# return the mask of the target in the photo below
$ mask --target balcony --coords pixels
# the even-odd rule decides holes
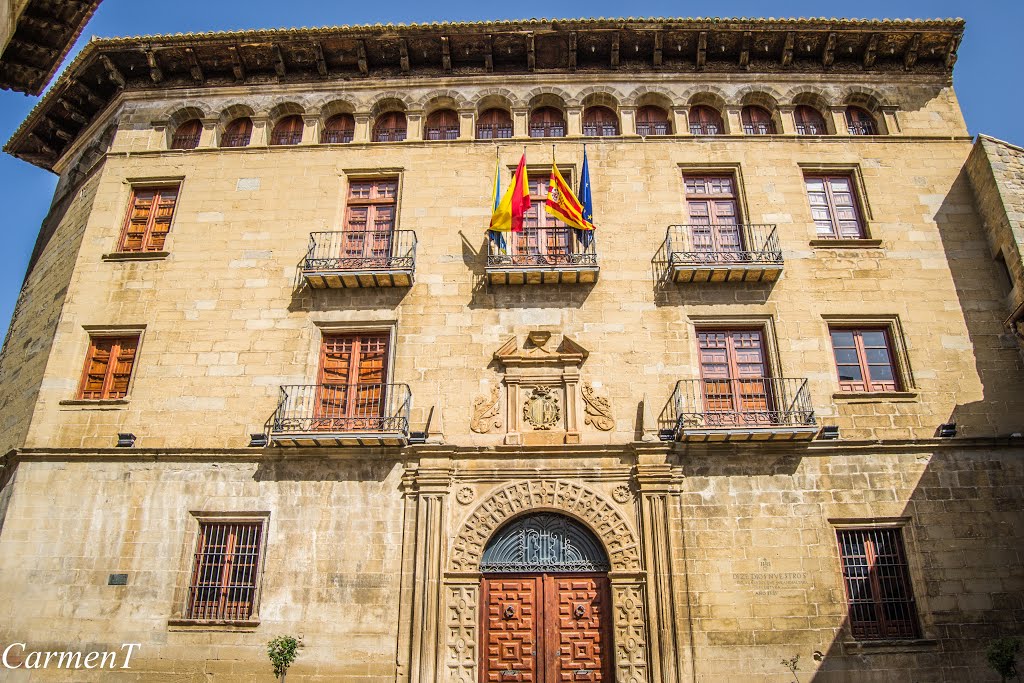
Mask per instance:
[[[312,288],[406,287],[413,285],[417,240],[413,230],[390,230],[374,231],[311,232],[309,247],[302,266],[303,277]]]
[[[672,399],[672,406],[675,418],[674,440],[693,442],[749,441],[791,441],[810,440],[818,433],[806,378],[775,378],[755,377],[685,380],[677,382]]]
[[[299,447],[318,446],[403,446],[408,443],[411,394],[407,384],[362,383],[352,384],[287,385],[281,387],[281,398],[270,425],[270,438],[275,445]]]
[[[665,246],[671,279],[675,282],[768,282],[777,280],[782,271],[783,259],[775,224],[745,224],[741,225],[673,225],[668,228]]]
[[[432,141],[443,140],[455,140],[459,138],[460,132],[459,126],[433,126],[424,128],[424,140]]]
[[[497,285],[547,284],[586,284],[596,282],[599,271],[596,254],[596,239],[593,235],[585,246],[572,228],[527,228],[518,233],[505,233],[506,248],[502,249],[489,238],[486,272],[489,283]]]
[[[513,137],[513,128],[512,124],[479,124],[476,130],[476,139],[480,140],[487,139],[505,139]]]

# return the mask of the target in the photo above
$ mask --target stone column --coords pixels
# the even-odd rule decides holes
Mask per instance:
[[[636,107],[624,107],[620,109],[620,132],[623,136],[630,137],[637,137],[635,121]]]
[[[725,134],[736,135],[740,135],[744,133],[742,124],[741,107],[731,107],[726,107],[723,118],[726,128]]]
[[[528,124],[529,122],[529,110],[525,108],[512,109],[513,125],[513,136],[516,138],[524,138],[529,136]]]
[[[402,585],[408,599],[401,599],[402,604],[411,603],[411,608],[404,608],[404,613],[410,616],[412,625],[407,638],[409,648],[408,679],[411,683],[435,683],[441,679],[442,654],[441,647],[441,627],[443,623],[441,585],[446,543],[446,516],[451,478],[450,460],[444,458],[423,458],[407,489],[406,495],[414,498],[414,505],[406,507],[407,511],[415,514],[415,533],[402,550],[411,570],[411,580]]]
[[[461,109],[458,111],[459,117],[459,124],[460,128],[459,139],[469,139],[471,140],[475,138],[475,125],[476,113],[475,109]]]
[[[613,679],[617,683],[631,683],[635,681],[646,683],[656,681],[649,666],[650,656],[649,646],[646,636],[648,623],[643,573],[623,572],[610,572],[609,576],[613,619],[614,669]]]
[[[902,133],[898,120],[896,116],[897,107],[891,106],[886,106],[881,109],[884,129],[878,132],[890,135],[901,135]]]
[[[358,113],[354,115],[355,125],[353,135],[353,142],[358,143],[362,143],[369,142],[371,138],[370,116],[366,113]]]
[[[849,136],[849,129],[847,123],[845,114],[846,110],[846,106],[834,106],[830,108],[832,120],[834,127],[834,134],[838,136]]]
[[[786,106],[784,107],[779,107],[778,111],[781,127],[779,133],[787,135],[792,135],[796,134],[795,117],[795,107],[791,106]]]
[[[652,666],[651,679],[663,683],[679,683],[689,678],[686,665],[685,639],[688,633],[688,605],[685,584],[681,587],[676,584],[678,576],[685,580],[685,567],[676,567],[683,533],[675,511],[679,511],[679,489],[678,478],[671,465],[665,463],[660,455],[641,455],[637,468],[636,479],[639,487],[641,524],[643,531],[644,560],[647,571],[647,603],[650,615],[649,646]]]
[[[252,116],[253,126],[249,146],[267,146],[269,141],[270,127],[269,117],[264,116]]]
[[[422,111],[406,112],[407,124],[407,140],[423,140],[423,130],[424,116]]]
[[[303,126],[303,131],[300,145],[308,145],[317,144],[319,140],[320,116],[312,114],[302,114]]]
[[[169,146],[169,140],[167,134],[167,121],[151,122],[150,133],[150,139],[148,148],[152,150],[166,150]]]
[[[673,107],[671,112],[673,129],[674,134],[679,135],[690,135],[688,117],[689,107]]]
[[[566,114],[567,119],[566,124],[566,129],[567,137],[578,137],[582,136],[582,118],[583,108],[579,106],[574,107],[566,107]]]
[[[578,403],[580,399],[578,388],[580,377],[579,372],[574,372],[567,369],[563,373],[563,378],[565,389],[565,419],[566,429],[565,444],[579,444],[581,439],[580,432],[581,428],[578,422]]]
[[[506,374],[505,380],[506,388],[507,406],[505,420],[507,427],[504,443],[508,445],[521,445],[521,415],[518,408],[521,403],[521,387],[519,377]]]
[[[211,148],[217,146],[217,130],[218,118],[202,119],[202,128],[198,148]]]

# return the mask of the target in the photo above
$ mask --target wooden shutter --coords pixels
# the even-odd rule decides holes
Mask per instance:
[[[390,256],[395,223],[398,181],[394,178],[373,180],[358,180],[350,182],[345,226],[342,242],[342,257],[353,258],[358,257],[384,259]]]
[[[583,117],[583,123],[584,135],[593,136],[609,136],[618,135],[618,120],[616,115],[611,109],[601,106],[586,107]]]
[[[477,139],[488,139],[511,138],[513,131],[513,124],[511,115],[507,110],[496,108],[492,108],[483,112],[480,116],[477,123]]]
[[[361,333],[357,334],[325,335],[322,345],[319,382],[320,388],[317,404],[317,417],[341,420],[362,417],[381,417],[385,407],[388,342],[388,333]],[[362,423],[350,421],[336,423],[353,428],[360,428]]]
[[[321,136],[321,143],[347,143],[353,141],[355,123],[353,115],[344,113],[333,116],[326,121]]]
[[[277,122],[274,127],[271,134],[271,145],[298,145],[301,141],[304,126],[302,115],[290,115],[284,117]]]
[[[766,363],[761,330],[712,330],[698,332],[702,380],[704,385],[706,411],[731,413],[735,416],[718,420],[724,423],[759,424],[770,420],[767,414],[771,403],[766,372]]]
[[[919,637],[919,626],[901,530],[897,528],[876,528],[870,529],[841,530],[837,532],[844,583],[848,604],[851,633],[857,640],[906,639]]]
[[[571,253],[572,245],[570,230],[566,224],[548,213],[544,208],[547,198],[549,179],[545,178],[531,178],[529,184],[531,207],[524,213],[523,232],[513,232],[511,243],[513,254],[526,255],[545,255],[555,258]]]
[[[853,188],[852,178],[848,176],[807,176],[805,182],[810,206],[818,237],[823,238],[856,239],[864,236],[862,223],[859,214]]]
[[[382,142],[406,140],[407,128],[406,115],[402,112],[389,112],[379,116],[375,122],[373,134],[373,141]]]
[[[874,135],[877,131],[874,117],[866,111],[858,107],[847,107],[846,116],[849,132],[852,135]]]
[[[178,187],[137,189],[133,191],[125,226],[119,246],[119,252],[154,252],[163,250],[172,219],[178,192]]]
[[[827,129],[824,118],[816,109],[807,105],[798,105],[794,112],[797,133],[801,135],[823,135],[827,134]]]
[[[221,138],[221,147],[242,147],[247,146],[250,142],[253,124],[251,118],[247,117],[242,117],[233,120],[226,128]]]
[[[738,219],[733,177],[729,176],[685,176],[686,199],[692,246],[695,251],[720,252],[737,252],[743,249],[742,237]]]
[[[202,130],[202,123],[197,119],[191,119],[178,126],[172,139],[171,149],[192,149],[198,146]]]
[[[689,117],[691,135],[715,135],[724,133],[724,127],[722,118],[718,111],[708,106],[700,105],[691,107]]]
[[[133,337],[99,337],[91,340],[80,390],[78,398],[90,400],[111,399],[124,398],[127,394],[138,345],[138,336]]]
[[[742,109],[741,116],[745,134],[752,135],[758,134],[762,135],[775,133],[775,127],[769,112],[762,107],[754,106],[747,106]]]
[[[562,112],[553,107],[541,107],[532,111],[530,115],[530,137],[564,137],[565,133],[565,121]]]
[[[255,611],[255,601],[262,535],[262,523],[256,522],[205,523],[201,523],[185,615],[188,619],[219,620],[246,620],[252,617]]]
[[[443,109],[431,113],[427,118],[425,128],[425,139],[432,140],[446,140],[457,139],[459,136],[459,122],[457,113],[449,109]]]
[[[653,135],[666,135],[672,133],[671,125],[666,111],[656,106],[649,105],[644,106],[637,110],[636,115],[636,130],[637,134],[646,136]]]

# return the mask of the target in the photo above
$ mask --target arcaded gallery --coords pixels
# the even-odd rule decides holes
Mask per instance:
[[[799,656],[799,682],[992,681],[984,649],[1024,627],[1024,237],[1024,149],[968,132],[951,83],[963,21],[580,19],[358,26],[100,39],[87,44],[7,143],[4,151],[59,176],[0,358],[0,640],[44,651],[139,645],[127,670],[24,669],[26,681],[272,681],[266,641],[283,633],[302,638],[288,681],[374,683],[772,683],[793,679],[783,661]]]

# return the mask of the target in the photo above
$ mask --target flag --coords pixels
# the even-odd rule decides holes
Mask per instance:
[[[588,247],[593,239],[593,231],[595,227],[593,223],[593,212],[590,177],[586,149],[584,144],[584,154],[579,189],[578,198],[582,206],[581,212],[584,223],[591,229],[578,232],[578,238],[584,247]]]
[[[493,227],[494,221],[494,215],[497,211],[501,202],[500,181],[500,164],[496,155],[496,163],[492,196],[492,215],[491,224]],[[507,245],[503,232],[492,229],[488,229],[488,234],[496,249],[502,254],[507,254]]]
[[[531,207],[529,195],[529,183],[524,152],[510,185],[498,205],[494,208],[489,228],[492,231],[505,232],[512,231],[521,233],[524,213]]]
[[[570,187],[558,170],[557,166],[553,164],[551,174],[549,190],[545,208],[548,213],[575,229],[588,232],[594,229],[594,225],[583,217],[583,207]]]

